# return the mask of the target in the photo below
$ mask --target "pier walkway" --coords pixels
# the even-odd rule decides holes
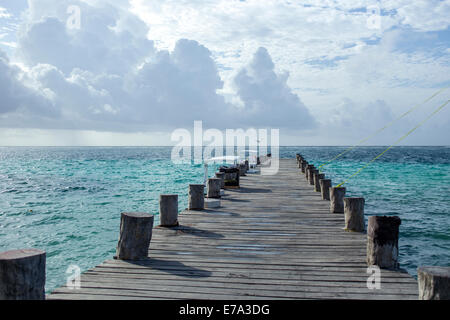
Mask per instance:
[[[288,299],[418,299],[417,281],[406,272],[381,270],[381,289],[367,289],[368,277],[366,259],[366,234],[345,232],[343,214],[333,214],[329,212],[329,201],[322,200],[320,194],[314,191],[297,168],[296,160],[280,160],[280,170],[276,176],[247,175],[241,178],[241,189],[226,190],[221,202],[221,208],[202,211],[183,211],[179,216],[180,226],[175,228],[154,228],[147,261],[131,262],[110,259],[81,275],[81,288],[77,290],[64,287],[54,290],[48,299]]]

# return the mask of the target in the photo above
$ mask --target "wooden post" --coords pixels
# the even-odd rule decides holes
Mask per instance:
[[[178,194],[167,194],[165,195],[160,195],[159,200],[160,226],[169,227],[178,226]]]
[[[331,179],[320,179],[319,182],[320,186],[321,194],[323,200],[330,200],[330,192],[329,188],[332,186],[332,182]]]
[[[367,236],[368,234],[367,247],[367,265],[376,265],[381,268],[396,269],[399,267],[398,259],[399,253],[398,246],[399,230],[399,226],[401,223],[401,219],[396,216],[372,216],[368,218]]]
[[[316,169],[311,169],[309,173],[309,183],[310,185],[314,185],[314,176],[316,173],[317,175],[319,171]]]
[[[221,198],[220,193],[221,179],[217,178],[209,178],[207,181],[207,198]]]
[[[134,212],[132,213],[122,213],[121,215],[120,232],[118,244],[116,250],[116,254],[115,258],[125,260],[137,260],[146,259],[148,256],[148,251],[152,235],[152,231],[154,219],[154,216],[147,213]]]
[[[365,230],[364,213],[364,206],[365,200],[361,197],[348,197],[343,199],[344,201],[344,206],[345,228],[346,231],[362,232]]]
[[[225,185],[225,173],[223,172],[216,172],[215,175],[215,177],[221,179],[221,189],[223,189]]]
[[[306,173],[306,168],[308,164],[308,162],[304,160],[302,161],[301,162],[301,171],[302,173]]]
[[[330,212],[333,213],[344,213],[344,205],[343,200],[345,196],[346,188],[344,187],[330,187],[329,189],[330,201]]]
[[[306,173],[306,167],[308,164],[309,163],[304,160],[300,162],[300,171],[301,169],[302,173]]]
[[[418,268],[418,276],[419,296],[419,300],[450,300],[450,267],[426,266]]]
[[[204,185],[202,184],[191,184],[189,185],[188,198],[188,210],[203,210],[204,208]]]
[[[321,192],[321,188],[319,182],[320,180],[325,178],[325,174],[317,173],[314,176],[314,190],[317,192]]]
[[[305,169],[305,178],[308,182],[309,180],[308,178],[309,172],[311,169],[312,167],[313,169],[313,165],[308,164]]]
[[[310,169],[311,170],[315,169],[314,168],[314,165],[310,164],[309,163],[306,167],[306,173],[305,177],[308,182],[309,180]]]
[[[0,300],[45,300],[45,284],[46,252],[35,249],[23,249],[21,250],[13,250],[0,253]]]
[[[238,165],[239,171],[239,175],[242,176],[246,176],[246,168],[245,164],[240,164]]]

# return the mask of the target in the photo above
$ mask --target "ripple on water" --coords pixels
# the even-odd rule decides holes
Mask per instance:
[[[170,162],[171,148],[75,148],[0,148],[0,202],[2,206],[0,226],[0,250],[26,246],[38,247],[47,251],[47,292],[65,282],[67,266],[77,264],[84,270],[112,257],[116,247],[121,212],[129,210],[155,213],[155,224],[158,223],[158,197],[160,193],[179,193],[179,209],[187,207],[186,184],[203,182],[203,164],[187,165],[175,165]],[[400,263],[411,273],[415,273],[418,265],[449,265],[450,227],[448,196],[450,192],[450,148],[402,148],[392,149],[346,184],[349,195],[366,197],[366,216],[375,214],[398,215],[402,220],[400,232]],[[347,178],[384,149],[380,147],[368,148],[362,147],[354,150],[341,159],[324,167],[324,172],[337,183]],[[282,147],[280,153],[282,157],[291,157],[299,151],[313,163],[323,163],[346,149],[338,147]],[[261,254],[258,247],[241,247],[226,248],[244,254]]]

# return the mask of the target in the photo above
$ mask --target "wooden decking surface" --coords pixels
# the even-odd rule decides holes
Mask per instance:
[[[405,272],[381,270],[381,289],[369,290],[367,286],[366,234],[343,232],[343,214],[329,214],[329,202],[321,199],[320,194],[315,192],[296,167],[296,160],[280,160],[280,172],[274,176],[248,175],[241,180],[241,189],[227,190],[221,208],[202,211],[184,211],[179,215],[180,226],[172,229],[155,227],[153,232],[148,261],[132,262],[109,260],[81,275],[81,289],[75,291],[65,287],[55,289],[47,299],[271,299],[418,299],[417,281]]]

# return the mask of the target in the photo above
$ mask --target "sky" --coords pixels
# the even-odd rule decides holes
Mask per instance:
[[[0,0],[0,145],[88,146],[119,145],[174,145],[171,135],[178,127],[193,131],[194,121],[202,120],[204,129],[280,129],[280,145],[352,145],[388,124],[388,128],[367,141],[365,145],[391,145],[450,98],[450,85],[450,0],[405,1],[329,0],[284,1],[280,0],[128,0]],[[450,104],[402,141],[401,145],[450,145]],[[397,121],[396,119],[413,107],[414,111]]]

